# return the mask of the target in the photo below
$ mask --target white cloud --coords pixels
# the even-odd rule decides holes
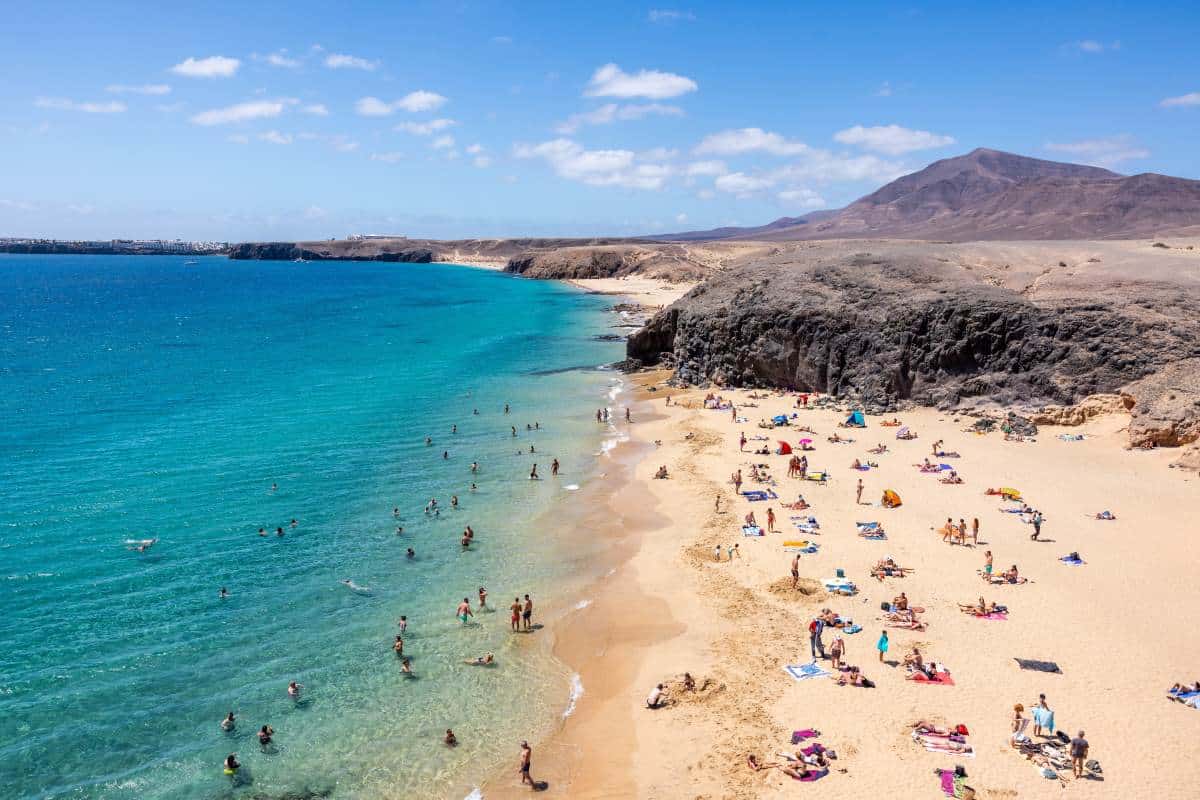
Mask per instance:
[[[447,98],[439,94],[423,90],[419,90],[410,93],[394,104],[396,108],[412,112],[420,112],[433,110],[439,108],[447,102]]]
[[[303,106],[300,110],[304,113],[319,116],[328,116],[329,112],[326,105],[317,103],[319,104],[311,104]]]
[[[782,183],[832,183],[844,181],[857,182],[886,183],[912,171],[902,163],[886,160],[874,155],[850,155],[833,153],[822,149],[811,149],[798,160],[777,170],[772,174]]]
[[[412,122],[402,122],[395,126],[394,130],[420,136],[429,136],[436,132],[451,127],[457,123],[451,119],[439,118],[422,123]]]
[[[775,182],[774,178],[764,175],[748,175],[742,172],[735,172],[717,177],[714,183],[716,189],[743,197],[771,187]]]
[[[399,100],[389,103],[372,96],[365,97],[356,102],[356,113],[365,116],[389,116],[399,109],[415,113],[433,110],[447,102],[447,98],[439,94],[422,90],[418,90],[408,94]]]
[[[679,224],[685,224],[688,219],[688,215],[681,212],[675,216],[675,222]]]
[[[638,163],[637,154],[629,150],[588,150],[572,140],[560,138],[535,145],[519,145],[513,150],[516,157],[526,159],[542,159],[561,177],[595,186],[617,186],[655,191],[663,187],[668,177],[673,174],[673,167],[664,164]]]
[[[397,151],[391,151],[393,152],[376,153],[372,153],[370,157],[371,161],[377,161],[390,164],[398,163],[404,159],[404,154]]]
[[[820,208],[826,205],[826,201],[817,193],[809,189],[803,188],[794,188],[781,191],[777,194],[778,199],[786,204],[803,208]]]
[[[378,62],[372,61],[356,56],[345,54],[331,53],[324,59],[324,63],[327,68],[334,69],[356,69],[368,71],[373,71],[379,66]]]
[[[191,117],[190,121],[195,124],[205,126],[210,126],[242,122],[250,120],[277,117],[283,112],[285,104],[281,101],[268,101],[264,100],[241,103],[226,107],[202,112]]]
[[[435,149],[449,149],[454,147],[455,143],[454,137],[449,135],[443,135],[433,141],[430,146]]]
[[[1187,107],[1200,106],[1200,92],[1193,92],[1179,96],[1165,98],[1159,103],[1163,107]]]
[[[352,152],[359,148],[359,142],[355,141],[344,135],[339,134],[327,138],[330,144],[335,150],[342,152]]]
[[[484,149],[482,145],[478,143],[474,143],[466,147],[465,150],[468,154],[476,155],[482,153]]]
[[[650,115],[673,116],[683,116],[683,109],[675,106],[656,103],[619,105],[611,102],[590,111],[570,115],[566,120],[555,127],[556,132],[565,135],[576,133],[582,126],[608,124],[620,120],[636,120]]]
[[[694,150],[698,154],[735,155],[759,151],[781,156],[802,154],[810,150],[809,146],[799,141],[791,141],[776,133],[765,131],[759,128],[744,128],[724,131],[706,136]]]
[[[395,111],[392,105],[372,96],[368,96],[360,99],[356,102],[355,107],[357,114],[364,116],[386,116],[391,114]]]
[[[483,155],[479,155],[474,158],[472,164],[478,168],[486,168],[490,166],[492,162],[490,157]]]
[[[1048,143],[1044,146],[1048,151],[1067,154],[1086,163],[1107,168],[1113,167],[1124,161],[1148,158],[1151,152],[1139,145],[1131,135],[1123,134],[1110,137],[1063,143]]]
[[[696,161],[688,165],[685,170],[685,174],[689,176],[717,176],[726,174],[728,169],[725,163],[719,160]]]
[[[311,205],[305,211],[303,216],[307,219],[312,220],[325,218],[327,216],[327,212],[322,208],[315,205]]]
[[[1085,39],[1065,45],[1068,49],[1075,50],[1079,52],[1091,54],[1098,54],[1110,51],[1120,50],[1121,44],[1118,40],[1110,43],[1105,43],[1091,39]]]
[[[864,127],[859,125],[837,132],[833,138],[840,143],[857,146],[870,151],[879,152],[889,155],[897,155],[920,150],[940,148],[955,143],[955,138],[926,131],[909,129],[893,124],[885,126]]]
[[[491,42],[497,44],[505,45],[512,44],[513,40],[512,37],[505,35],[500,35],[491,37]]]
[[[287,134],[274,130],[270,130],[260,134],[256,137],[261,141],[279,145],[287,145],[293,143],[293,135]]]
[[[35,100],[35,106],[39,108],[101,114],[123,113],[127,110],[127,105],[119,101],[99,102],[77,102],[66,98],[40,97]]]
[[[710,189],[703,189],[697,192],[697,196],[701,199],[708,200],[712,199],[717,195],[714,191]]]
[[[162,84],[128,85],[113,84],[106,87],[104,91],[117,94],[135,94],[157,96],[165,95],[170,93],[171,89],[170,85]]]
[[[651,9],[648,13],[648,18],[650,22],[657,23],[668,23],[680,21],[694,21],[696,18],[693,12],[670,9]]]
[[[286,55],[286,51],[282,50],[268,55],[263,59],[272,66],[295,69],[301,66],[301,61]]]
[[[171,72],[185,77],[204,78],[232,77],[237,71],[241,63],[239,59],[222,56],[212,56],[200,59],[190,57],[170,68]]]
[[[585,92],[586,96],[605,96],[623,98],[643,97],[650,99],[663,99],[678,96],[698,90],[698,85],[692,79],[671,73],[654,70],[642,70],[634,74],[625,73],[616,63],[609,63],[597,69],[593,75]]]

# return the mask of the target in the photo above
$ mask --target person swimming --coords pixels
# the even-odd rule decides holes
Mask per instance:
[[[126,540],[127,550],[143,553],[147,551],[159,541],[157,537],[151,539],[133,540]]]
[[[234,776],[240,768],[240,764],[237,759],[236,753],[229,753],[224,761],[223,766],[224,775]]]
[[[218,594],[219,599],[227,599],[229,596],[229,592],[225,587],[221,587]]]
[[[410,559],[415,558],[415,553],[414,549],[410,547],[406,552],[406,557]]]
[[[352,579],[343,579],[339,582],[346,586],[353,591],[359,593],[368,594],[372,591],[370,588],[357,585]]]
[[[224,719],[222,719],[220,726],[221,730],[228,733],[236,730],[236,719],[233,711],[229,711]]]
[[[288,697],[294,700],[299,700],[301,695],[301,690],[304,686],[295,681],[291,681],[288,685],[287,690]]]
[[[464,660],[464,664],[475,666],[484,666],[493,664],[495,660],[494,654],[489,651],[486,655],[472,659]]]

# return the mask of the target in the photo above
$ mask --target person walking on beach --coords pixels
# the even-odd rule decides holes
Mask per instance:
[[[732,481],[735,486],[735,493],[740,493],[740,488],[743,482],[742,473],[740,467],[732,477]]]
[[[510,607],[511,617],[511,627],[513,632],[517,632],[519,629],[520,619],[522,606],[519,598],[515,597],[513,603]]]
[[[877,644],[877,648],[879,655],[879,660],[882,664],[884,657],[889,647],[889,642],[887,630],[883,630]]]
[[[1089,744],[1084,737],[1084,731],[1080,730],[1075,738],[1070,741],[1070,753],[1072,760],[1073,770],[1075,778],[1082,778],[1086,761],[1089,749]]]
[[[1044,518],[1040,511],[1036,511],[1033,516],[1032,523],[1034,527],[1034,533],[1030,536],[1031,540],[1037,541],[1039,539],[1041,528]]]
[[[978,545],[978,537],[980,524],[978,518],[973,518],[972,527],[972,533],[973,545],[976,546]]]
[[[983,580],[990,583],[994,567],[992,552],[989,550],[985,552],[985,563],[982,574]]]
[[[559,473],[559,461],[555,457],[551,463],[552,476],[557,476]]]
[[[813,659],[816,660],[818,656],[822,659],[826,658],[822,637],[825,624],[823,617],[818,616],[811,621],[809,626],[810,638],[810,645]]]
[[[532,788],[535,784],[530,775],[532,750],[528,742],[523,740],[521,743],[519,769],[521,776],[521,785],[529,784]]]
[[[715,501],[714,512],[719,514],[720,512],[721,495],[719,492],[715,494]]]
[[[537,465],[538,464],[534,463],[529,477],[531,481],[532,480],[540,480],[537,472]]]
[[[857,482],[856,491],[856,504],[861,505],[861,499],[864,488],[863,480],[860,477]]]
[[[479,603],[479,607],[482,611],[486,606],[487,592],[485,588],[481,586],[478,591]]]
[[[530,598],[530,594],[524,594],[524,606],[522,612],[523,627],[525,631],[529,631],[531,628],[531,619],[533,611],[533,602]]]
[[[627,423],[631,423],[631,414],[630,410],[627,406],[625,409],[625,420]]]
[[[464,597],[462,602],[458,606],[456,613],[457,617],[462,624],[466,625],[469,617],[473,617],[473,613],[470,606],[468,598]]]
[[[774,532],[775,530],[774,525],[775,527],[776,516],[772,508],[768,508],[767,513],[767,524],[768,532]]]
[[[791,566],[792,586],[793,590],[798,589],[799,571],[800,555],[798,552],[793,558]]]
[[[739,444],[739,450],[744,452],[744,447],[747,441],[746,435],[743,431],[740,435]]]

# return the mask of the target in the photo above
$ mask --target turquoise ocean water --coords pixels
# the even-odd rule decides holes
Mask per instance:
[[[561,610],[571,587],[587,577],[588,552],[544,520],[599,468],[597,455],[612,430],[594,423],[594,409],[608,402],[617,377],[595,367],[620,357],[622,345],[593,339],[613,324],[606,300],[553,284],[449,265],[241,262],[209,257],[185,267],[183,258],[0,256],[0,784],[3,797],[187,798],[268,797],[309,790],[338,798],[464,795],[525,739],[545,734],[567,704],[570,680],[538,635],[510,635],[504,609],[464,629],[453,617],[456,603],[485,585],[500,608],[528,591],[541,609]],[[405,641],[417,678],[403,678],[391,647],[401,613],[411,621]],[[234,751],[245,766],[235,783],[221,773],[222,759]],[[464,667],[459,662],[490,650],[498,655],[495,669]],[[548,478],[553,456],[563,462],[560,480],[528,481],[531,462]],[[272,752],[262,753],[253,733],[264,723],[277,732]],[[458,541],[466,523],[476,529],[476,545],[464,553]],[[236,733],[224,734],[217,725],[229,709],[239,717]],[[126,540],[160,539],[146,554],[127,550]],[[285,695],[290,679],[306,687],[298,704]],[[440,744],[447,726],[463,741],[455,750]],[[445,509],[436,518],[422,512],[431,496]]]

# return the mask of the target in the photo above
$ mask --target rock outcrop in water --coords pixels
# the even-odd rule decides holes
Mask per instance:
[[[648,364],[669,362],[684,382],[790,387],[858,398],[870,409],[885,410],[905,400],[947,408],[976,397],[1001,404],[1073,404],[1089,396],[1133,387],[1136,421],[1141,398],[1169,394],[1159,385],[1200,359],[1200,294],[1194,282],[1166,280],[1171,271],[1145,268],[1137,276],[1075,250],[1054,251],[1049,245],[1028,246],[1022,254],[997,246],[862,241],[803,244],[770,257],[754,259],[714,276],[653,318],[627,341],[627,357]],[[1194,404],[1174,415],[1148,411],[1147,419],[1163,422],[1151,436],[1161,445],[1194,436],[1200,409]]]
[[[356,249],[336,248],[318,243],[267,242],[263,243],[243,243],[231,246],[228,258],[240,260],[291,260],[302,259],[311,261],[340,260],[421,263],[429,263],[435,260],[434,250],[428,247],[405,244],[389,248],[364,248]]]

